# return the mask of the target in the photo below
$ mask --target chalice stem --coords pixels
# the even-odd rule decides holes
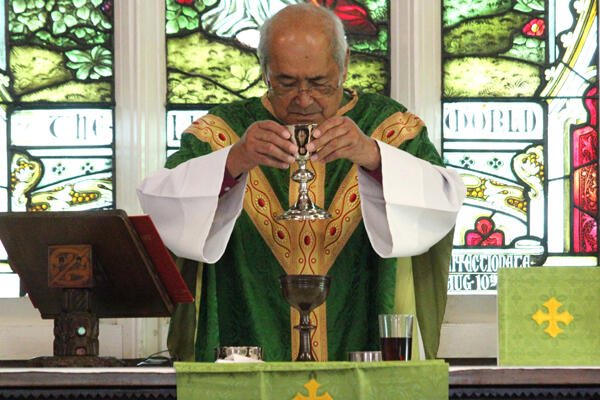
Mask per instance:
[[[291,174],[291,179],[299,185],[298,190],[298,197],[294,205],[277,218],[279,220],[311,220],[332,218],[327,211],[320,208],[314,204],[309,195],[308,182],[315,180],[315,173],[306,168],[306,164],[310,159],[310,155],[307,153],[302,156],[297,156],[296,160],[298,164],[298,168]]]
[[[305,211],[310,210],[314,207],[312,202],[309,196],[308,185],[307,183],[314,179],[314,174],[310,171],[306,169],[306,160],[300,159],[298,162],[299,168],[296,172],[293,178],[299,185],[299,193],[297,201],[294,207],[298,210]]]
[[[298,357],[297,355],[296,361],[316,361],[312,353],[312,347],[311,343],[310,334],[311,330],[315,329],[316,327],[310,324],[309,314],[301,312],[300,315],[300,323],[298,326],[294,327],[300,331],[300,339]]]

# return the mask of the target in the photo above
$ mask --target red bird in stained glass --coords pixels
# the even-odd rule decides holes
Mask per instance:
[[[350,34],[373,35],[377,35],[377,28],[370,18],[367,10],[362,6],[356,2],[351,0],[307,0],[307,2],[311,2],[316,5],[326,7],[332,10],[343,22],[346,32]]]

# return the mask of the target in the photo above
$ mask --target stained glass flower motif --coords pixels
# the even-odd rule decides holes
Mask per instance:
[[[465,237],[465,243],[470,246],[500,247],[504,245],[504,232],[495,229],[494,221],[488,217],[481,217],[476,221],[474,230],[467,230]]]
[[[96,46],[89,51],[73,50],[64,53],[70,61],[65,64],[76,71],[76,77],[81,80],[89,79],[98,79],[101,77],[107,77],[112,75],[112,60],[110,51],[99,46]]]
[[[542,36],[545,30],[545,23],[543,19],[537,19],[533,18],[535,19],[530,20],[523,28],[522,32],[528,36]]]

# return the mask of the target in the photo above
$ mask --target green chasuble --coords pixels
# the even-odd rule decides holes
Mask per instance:
[[[317,174],[309,188],[316,204],[328,210],[334,218],[322,221],[276,221],[274,217],[287,209],[297,190],[297,184],[290,182],[290,171],[261,166],[250,171],[244,199],[244,208],[236,223],[224,254],[218,262],[211,265],[180,259],[177,263],[191,290],[196,292],[196,304],[179,304],[171,322],[168,343],[172,356],[180,360],[213,361],[215,346],[258,345],[263,347],[265,361],[288,361],[292,359],[292,337],[290,308],[281,294],[278,277],[287,273],[328,274],[332,279],[330,292],[322,312],[314,314],[318,328],[311,340],[320,360],[346,360],[348,351],[379,349],[377,314],[407,311],[416,312],[427,358],[436,357],[446,300],[448,269],[451,247],[451,233],[424,255],[400,259],[383,259],[374,252],[362,221],[356,167],[346,159],[325,164],[317,162],[306,165]],[[443,165],[420,120],[395,101],[379,95],[347,92],[338,114],[351,118],[364,133],[437,165]],[[229,145],[239,139],[254,121],[275,119],[267,97],[250,99],[215,107],[183,133],[180,150],[168,158],[166,166],[172,168],[183,162]]]

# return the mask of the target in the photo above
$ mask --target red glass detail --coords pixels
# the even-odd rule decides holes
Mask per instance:
[[[504,246],[504,233],[500,230],[495,230],[495,224],[491,218],[487,217],[479,217],[475,223],[475,230],[468,230],[465,235],[465,242],[467,246],[480,247],[499,247]]]
[[[277,230],[277,235],[280,239],[284,239],[285,235],[284,234],[280,229],[278,232]]]
[[[580,166],[591,162],[597,160],[598,156],[597,152],[598,144],[598,135],[596,130],[591,126],[586,126],[576,129],[573,133],[573,159],[574,167],[580,167]]]
[[[573,201],[573,248],[576,253],[594,253],[598,252],[597,238],[598,190],[597,186],[598,150],[597,118],[598,110],[597,88],[593,87],[585,94],[587,98],[583,99],[586,108],[588,112],[588,120],[586,125],[573,130],[573,164],[575,168],[572,179]]]
[[[333,235],[331,236],[335,235],[336,231],[337,231],[336,227],[332,227],[330,230],[330,235]]]
[[[332,9],[336,15],[340,18],[344,26],[346,33],[354,34],[373,35],[377,35],[377,28],[371,20],[366,9],[354,1],[350,0],[311,0],[313,4],[326,7]]]
[[[527,35],[528,36],[532,36],[536,37],[538,36],[542,36],[545,30],[545,23],[543,19],[535,19],[535,18],[531,20],[522,28],[523,33]]]
[[[304,237],[304,242],[306,246],[310,245],[311,241],[310,237],[308,235]]]
[[[218,136],[221,141],[225,141],[226,140],[226,136],[222,133],[219,133]]]
[[[199,120],[198,122],[197,120],[192,123],[192,124],[197,125],[199,124]]]
[[[395,132],[395,130],[390,130],[386,135],[387,138],[391,137]]]
[[[258,200],[258,204],[260,207],[264,207],[265,206],[265,202],[264,199],[260,198]]]
[[[574,172],[573,185],[574,202],[576,206],[592,214],[596,214],[598,210],[597,193],[598,195],[597,186],[597,168],[598,164],[594,163],[585,167],[579,168]]]
[[[192,2],[195,0],[175,0],[180,4],[190,5],[194,3]]]
[[[586,253],[590,252],[594,253],[598,251],[597,242],[597,223],[596,219],[584,212],[578,209],[574,209],[574,251],[577,253]]]
[[[597,121],[597,109],[598,103],[597,92],[597,88],[593,87],[587,94],[586,92],[586,97],[589,97],[585,101],[586,106],[590,115],[590,119],[589,124],[596,127]]]
[[[111,16],[112,16],[112,0],[105,0],[101,6],[101,9],[106,15]]]
[[[355,202],[355,201],[357,197],[358,196],[354,193],[352,193],[349,198],[349,200],[351,203]]]

